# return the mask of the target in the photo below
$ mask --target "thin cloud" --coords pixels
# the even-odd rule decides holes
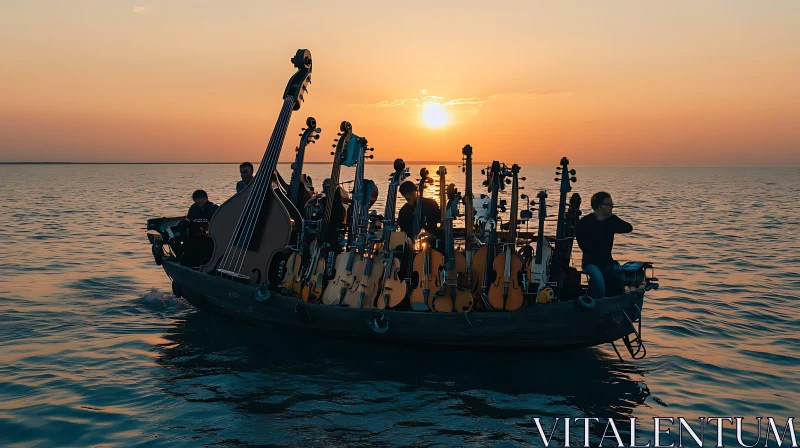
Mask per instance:
[[[138,14],[146,13],[150,11],[150,8],[145,6],[134,6],[132,10],[133,13]]]
[[[436,103],[444,107],[453,107],[466,106],[476,111],[483,104],[489,101],[514,99],[517,100],[529,100],[548,95],[558,94],[568,92],[567,90],[552,90],[530,91],[502,93],[492,94],[484,96],[463,97],[448,99],[441,96],[429,95],[428,89],[420,89],[421,97],[406,98],[390,100],[384,100],[376,103],[362,104],[357,105],[360,107],[369,107],[384,108],[399,107],[408,104],[413,104],[416,108],[427,104]]]

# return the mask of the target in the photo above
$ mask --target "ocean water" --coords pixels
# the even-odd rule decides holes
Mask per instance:
[[[500,353],[382,346],[309,335],[285,336],[280,330],[259,328],[196,310],[171,294],[168,277],[153,262],[143,228],[147,218],[185,214],[193,189],[204,188],[214,202],[221,203],[235,191],[237,165],[0,165],[0,447],[100,446],[542,446],[534,418],[540,417],[548,433],[556,417],[636,418],[643,422],[639,441],[653,439],[652,417],[745,417],[743,441],[751,445],[757,437],[756,417],[774,417],[782,430],[787,418],[797,416],[800,399],[800,335],[797,330],[800,288],[800,167],[584,167],[574,160],[586,214],[591,193],[603,189],[613,194],[616,213],[633,224],[635,233],[616,237],[615,258],[621,261],[653,261],[662,289],[646,294],[642,333],[649,353],[646,359],[619,361],[610,346],[555,352]],[[527,195],[546,187],[553,206],[559,194],[553,167],[523,166]],[[380,211],[391,166],[371,164],[365,172],[381,186]],[[325,165],[306,165],[318,186],[331,169]],[[583,444],[582,422],[571,429],[572,446]],[[606,423],[591,425],[592,447],[597,445]],[[724,423],[725,444],[736,446],[734,426]],[[463,187],[463,177],[455,162],[448,167],[453,182]],[[716,444],[716,429],[706,430],[706,447]],[[564,443],[563,426],[553,437],[556,447]],[[677,441],[676,424],[662,440]],[[626,445],[630,428],[620,427]],[[352,178],[352,169],[343,169],[343,178]],[[420,166],[409,167],[415,180]],[[288,165],[279,167],[288,179]],[[476,168],[475,191],[480,192]]]

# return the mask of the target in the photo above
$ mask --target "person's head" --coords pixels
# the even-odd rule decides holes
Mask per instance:
[[[607,218],[613,214],[613,201],[610,194],[606,192],[602,191],[594,194],[591,198],[591,206],[594,212],[601,218]]]
[[[208,201],[208,197],[207,193],[203,190],[196,190],[193,194],[192,196],[194,203],[201,207],[205,205]]]
[[[242,180],[246,183],[249,183],[253,178],[253,174],[254,170],[253,165],[249,162],[245,162],[240,165],[240,172]]]
[[[373,207],[371,206],[377,201],[378,197],[378,192],[377,188],[374,188],[372,191],[369,202],[369,207]]]
[[[408,203],[413,204],[416,202],[417,196],[417,187],[413,182],[409,181],[405,181],[400,185],[399,190],[400,193],[405,199]]]

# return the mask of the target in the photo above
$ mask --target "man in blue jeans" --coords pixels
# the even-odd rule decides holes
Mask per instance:
[[[596,299],[606,297],[608,291],[613,294],[622,293],[622,280],[618,263],[614,261],[611,254],[614,241],[614,235],[620,233],[630,233],[633,229],[632,225],[613,214],[613,202],[609,193],[600,191],[591,197],[591,206],[594,212],[582,218],[576,226],[576,236],[578,244],[583,253],[582,264],[582,269],[589,277],[589,284],[588,295]]]

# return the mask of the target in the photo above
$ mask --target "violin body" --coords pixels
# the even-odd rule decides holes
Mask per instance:
[[[260,212],[256,220],[252,237],[247,247],[232,247],[227,258],[241,259],[241,268],[237,271],[243,275],[237,278],[251,284],[263,283],[267,281],[267,273],[275,255],[280,253],[289,243],[292,237],[292,220],[289,212],[284,204],[287,200],[280,189],[268,188],[264,194]],[[209,273],[218,269],[225,255],[226,250],[234,238],[236,229],[256,182],[250,182],[244,189],[223,203],[215,213],[209,225],[209,237],[214,241],[214,251],[209,263],[200,267],[200,272]]]
[[[529,277],[535,288],[537,293],[541,292],[547,285],[547,282],[550,275],[550,263],[553,252],[552,246],[546,241],[544,241],[539,251],[541,254],[541,262],[537,263],[536,261],[539,257],[534,258],[529,267]]]
[[[471,311],[474,303],[469,282],[466,275],[467,269],[466,257],[462,254],[457,252],[454,255],[455,268],[447,271],[446,283],[434,299],[433,304],[433,310],[439,312],[464,311],[466,312]],[[476,277],[473,273],[472,278]]]
[[[491,265],[487,265],[487,255],[489,248],[487,244],[478,249],[473,257],[473,267],[471,291],[475,294],[479,294],[481,291],[482,283],[486,268],[490,269],[489,278],[490,283],[494,280],[494,271]]]
[[[321,298],[322,303],[329,305],[337,305],[341,303],[347,292],[354,284],[356,278],[355,273],[355,266],[361,259],[361,255],[355,253],[351,250],[337,255],[334,262],[334,276],[328,283],[323,292]],[[350,270],[347,269],[350,262]]]
[[[424,250],[415,256],[413,264],[414,272],[411,277],[417,279],[416,288],[412,290],[409,298],[412,309],[422,311],[431,309],[435,293],[441,288],[441,278],[439,274],[439,270],[445,263],[444,257],[440,252],[432,250],[427,244]]]
[[[306,302],[319,302],[326,285],[326,267],[329,263],[334,263],[333,252],[322,248],[317,249],[315,241],[311,246],[311,253],[313,254],[309,263],[306,280],[301,286],[301,299]]]
[[[379,297],[376,304],[376,308],[380,309],[391,308],[395,308],[403,302],[408,294],[408,283],[404,280],[399,278],[399,273],[401,266],[400,260],[396,258],[392,258],[390,266],[382,263],[383,275],[380,288]]]
[[[286,261],[285,266],[285,273],[280,283],[288,290],[295,295],[299,297],[301,290],[301,266],[302,262],[300,252],[292,252]]]
[[[498,273],[495,280],[489,288],[488,297],[489,302],[492,307],[499,310],[514,311],[520,309],[524,303],[523,291],[519,281],[519,273],[523,268],[523,260],[514,250],[507,249],[506,253],[501,254],[496,257],[493,263],[493,270]]]
[[[381,283],[381,277],[383,274],[383,265],[379,258],[374,257],[360,260],[353,268],[356,280],[355,284],[348,290],[344,298],[344,303],[353,308],[375,308],[375,300],[380,291]]]

